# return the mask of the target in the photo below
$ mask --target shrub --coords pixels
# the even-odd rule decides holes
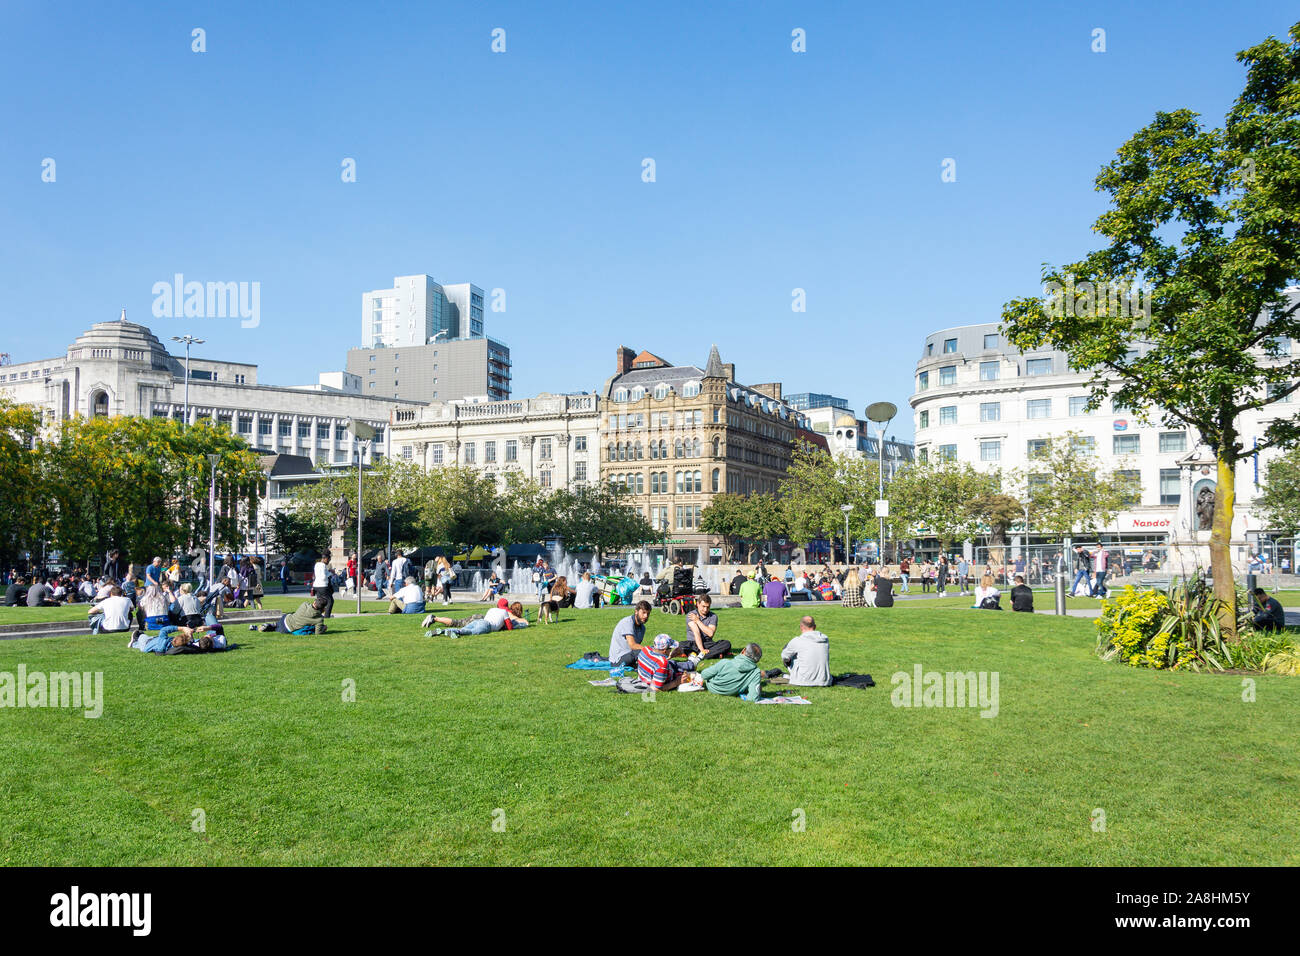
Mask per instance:
[[[1300,676],[1300,645],[1287,640],[1284,646],[1268,653],[1263,658],[1260,669],[1267,672],[1291,676]]]
[[[1173,581],[1166,590],[1138,590],[1129,585],[1116,597],[1103,602],[1102,615],[1098,621],[1099,634],[1097,652],[1104,660],[1120,660],[1135,667],[1201,670],[1202,666],[1221,671],[1229,665],[1230,653],[1222,638],[1218,615],[1222,606],[1202,580],[1194,579],[1187,582]]]

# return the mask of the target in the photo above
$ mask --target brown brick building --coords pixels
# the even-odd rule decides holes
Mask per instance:
[[[801,413],[781,400],[781,383],[746,386],[736,383],[734,365],[722,363],[715,344],[704,367],[674,365],[653,353],[618,347],[615,374],[604,384],[601,421],[601,475],[604,480],[628,490],[633,504],[664,536],[665,544],[654,550],[671,558],[679,553],[688,563],[710,563],[710,550],[722,543],[699,531],[700,513],[716,493],[773,493],[787,470],[796,433],[808,426]]]

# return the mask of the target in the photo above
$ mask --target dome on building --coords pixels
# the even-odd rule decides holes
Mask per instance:
[[[69,346],[68,360],[84,360],[100,358],[147,363],[150,368],[176,372],[179,367],[176,361],[148,327],[123,320],[96,323]]]
[[[837,416],[834,423],[834,428],[855,428],[857,424],[856,418],[850,413],[844,413]]]

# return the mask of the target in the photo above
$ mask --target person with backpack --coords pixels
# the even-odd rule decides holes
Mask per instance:
[[[980,585],[974,589],[975,607],[981,609],[992,609],[1001,610],[1000,603],[1000,591],[995,587],[993,575],[985,573],[981,579]]]

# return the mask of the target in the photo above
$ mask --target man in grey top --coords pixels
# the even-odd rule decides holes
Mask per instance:
[[[52,597],[52,591],[42,578],[37,578],[28,591],[26,598],[27,607],[49,607],[58,606],[58,602],[54,601]]]
[[[968,561],[963,557],[958,560],[957,569],[957,573],[960,590],[960,595],[967,595],[970,581],[970,569]]]
[[[781,653],[782,662],[789,668],[788,683],[793,686],[831,686],[832,680],[829,665],[829,644],[828,637],[816,629],[815,622],[811,616],[804,616],[800,622],[800,634],[790,641]]]
[[[574,607],[582,609],[590,609],[599,606],[599,592],[595,583],[592,579],[591,572],[584,572],[577,586]]]
[[[645,600],[638,602],[633,614],[620,620],[613,631],[608,657],[612,666],[629,666],[635,664],[639,654],[644,645],[646,623],[650,615],[651,605]]]

